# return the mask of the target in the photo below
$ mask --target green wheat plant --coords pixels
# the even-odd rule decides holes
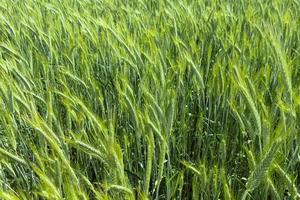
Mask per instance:
[[[107,200],[154,200],[167,199],[223,200],[300,199],[300,74],[300,4],[298,0],[249,1],[213,0],[47,0],[0,0],[0,200],[28,200],[32,199],[53,200],[86,200],[90,199]]]

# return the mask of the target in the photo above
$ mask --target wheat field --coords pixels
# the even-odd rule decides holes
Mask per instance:
[[[28,200],[32,199],[51,200],[86,200],[90,199],[109,200],[157,200],[161,199],[204,200],[300,200],[300,2],[296,0],[175,0],[0,0],[0,200]]]

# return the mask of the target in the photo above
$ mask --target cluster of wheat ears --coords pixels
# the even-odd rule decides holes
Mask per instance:
[[[85,200],[90,199],[110,200],[133,199],[201,199],[205,200],[300,199],[300,1],[293,0],[140,0],[0,0],[0,199],[6,200],[47,199]]]

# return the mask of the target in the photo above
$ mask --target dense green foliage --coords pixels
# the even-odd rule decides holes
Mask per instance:
[[[300,4],[298,0],[243,1],[221,0],[64,0],[0,0],[0,198],[9,200],[22,199],[203,199],[211,200],[218,199],[299,199],[300,182]]]

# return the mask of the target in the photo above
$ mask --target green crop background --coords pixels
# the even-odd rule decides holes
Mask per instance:
[[[7,200],[45,199],[53,200],[60,199],[73,200],[98,199],[102,200],[145,199],[247,200],[300,199],[300,29],[300,0],[84,0],[0,0],[0,199]]]

